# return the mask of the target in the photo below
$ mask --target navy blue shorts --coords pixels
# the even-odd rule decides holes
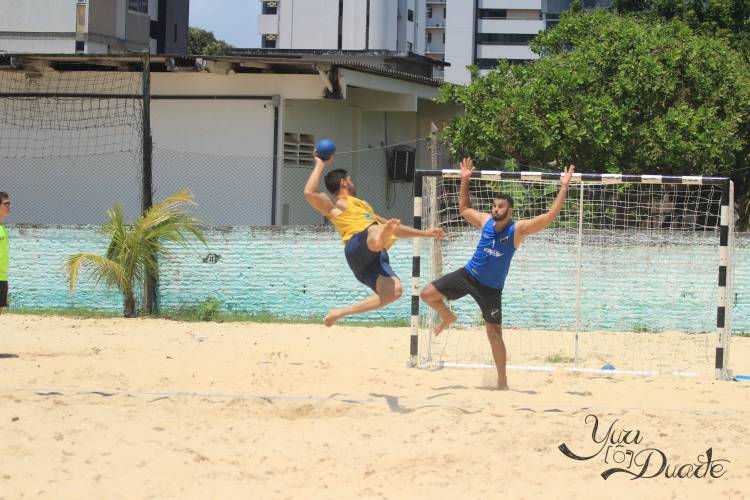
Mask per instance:
[[[374,291],[376,291],[376,283],[379,276],[397,276],[390,266],[389,257],[385,250],[378,252],[372,252],[367,245],[367,239],[368,233],[366,229],[358,233],[348,240],[345,246],[345,255],[350,268],[354,274],[358,281],[366,285]]]
[[[479,306],[485,321],[491,324],[502,324],[502,289],[496,289],[488,287],[477,280],[469,273],[464,266],[459,269],[447,274],[431,283],[448,300],[456,300],[463,297],[468,294],[473,298]]]

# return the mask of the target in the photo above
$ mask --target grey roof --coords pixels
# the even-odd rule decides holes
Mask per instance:
[[[243,68],[243,64],[263,67],[263,71],[281,74],[316,74],[320,66],[347,69],[436,87],[444,84],[442,80],[394,68],[381,64],[380,60],[385,58],[424,68],[440,65],[431,59],[409,53],[381,51],[279,51],[272,53],[262,49],[245,49],[231,54],[216,56],[189,56],[160,54],[150,56],[152,71],[168,71],[172,68],[178,68],[182,71],[202,71],[206,68],[199,63],[208,61],[223,62],[235,65],[239,68]],[[68,66],[65,70],[85,69],[79,65],[96,66],[115,66],[124,67],[142,64],[144,55],[138,53],[116,54],[16,54],[0,53],[0,68],[21,64],[25,61],[47,62],[60,66]],[[372,60],[373,64],[368,64],[367,60]]]

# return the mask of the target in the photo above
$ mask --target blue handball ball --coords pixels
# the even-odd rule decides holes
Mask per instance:
[[[600,369],[605,370],[615,370],[615,367],[613,365],[609,364],[606,364]]]
[[[335,143],[331,140],[327,139],[322,139],[317,143],[316,148],[317,154],[319,158],[323,160],[327,160],[335,153],[336,149]]]

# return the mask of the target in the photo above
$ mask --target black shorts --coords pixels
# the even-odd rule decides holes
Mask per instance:
[[[0,307],[7,307],[8,283],[7,281],[0,281]]]
[[[350,268],[357,279],[359,281],[377,292],[376,287],[376,283],[379,276],[396,276],[390,265],[388,253],[384,250],[377,252],[372,252],[367,245],[367,237],[368,235],[367,228],[351,237],[347,242],[345,246],[345,255]]]
[[[494,289],[483,284],[478,281],[463,267],[447,274],[432,282],[433,286],[449,300],[455,300],[463,297],[468,294],[471,295],[479,306],[485,321],[492,324],[501,324],[502,320],[502,289]]]

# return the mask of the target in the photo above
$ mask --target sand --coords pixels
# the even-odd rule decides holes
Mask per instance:
[[[720,382],[707,378],[600,376],[567,373],[509,372],[510,392],[491,391],[492,371],[473,370],[419,370],[406,368],[409,329],[309,325],[184,323],[161,320],[88,319],[0,315],[0,499],[37,498],[431,498],[734,498],[750,498],[750,382]],[[674,465],[695,464],[711,448],[714,477],[702,465],[691,478],[634,477],[642,468],[634,465],[603,480],[601,473],[647,448],[660,449],[673,472]],[[592,441],[593,415],[599,421],[598,440],[613,423],[612,447],[587,460],[572,460],[558,449],[563,443],[577,455],[592,455],[603,446]],[[750,375],[750,338],[735,338],[732,345],[733,367]],[[657,472],[655,451],[645,476]]]

